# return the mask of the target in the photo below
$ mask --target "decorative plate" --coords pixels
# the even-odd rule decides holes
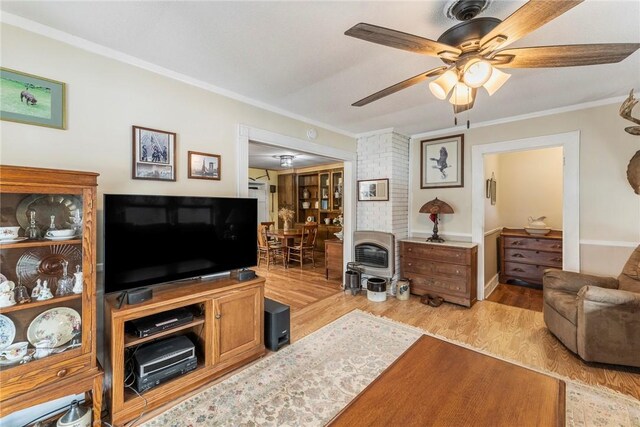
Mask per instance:
[[[27,332],[27,339],[34,347],[36,343],[44,339],[49,339],[53,341],[55,346],[63,345],[70,341],[76,333],[80,331],[81,321],[81,317],[79,313],[73,309],[66,307],[56,307],[43,312],[34,319],[29,326]]]
[[[15,337],[16,331],[15,326],[12,320],[6,316],[0,314],[0,351],[12,344]]]
[[[76,270],[76,265],[80,265],[82,270],[82,254],[79,245],[56,245],[52,246],[30,248],[22,253],[16,264],[16,273],[20,282],[28,286],[32,285],[37,279],[47,280],[50,288],[54,291],[57,283],[58,278],[62,276],[62,268],[61,261],[65,260],[69,262],[68,269],[69,275]]]
[[[25,358],[29,358],[33,356],[35,353],[35,348],[29,348],[26,355],[22,358],[15,360],[9,360],[4,357],[5,356],[0,356],[0,366],[9,366],[21,363]]]
[[[80,211],[82,217],[82,200],[75,196],[67,194],[61,195],[45,195],[40,194],[27,196],[19,203],[16,209],[16,218],[21,227],[25,230],[29,225],[28,211],[32,210],[36,212],[35,217],[37,226],[44,232],[50,226],[50,216],[55,215],[55,223],[58,228],[73,228],[73,220],[76,211]]]
[[[13,239],[2,239],[0,240],[0,244],[13,243],[23,241],[29,239],[26,237],[17,237]]]
[[[62,241],[74,239],[80,238],[78,236],[74,235],[70,236],[65,236],[51,237],[45,236],[45,239],[53,241]]]

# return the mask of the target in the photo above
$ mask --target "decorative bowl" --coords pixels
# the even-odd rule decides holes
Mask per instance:
[[[49,237],[69,237],[74,235],[75,234],[75,230],[71,229],[61,229],[57,230],[50,230],[46,232],[46,236]]]
[[[524,227],[526,232],[529,234],[534,235],[544,235],[548,234],[551,230],[551,227],[546,227],[542,228],[536,227]]]
[[[310,202],[302,202],[302,205],[303,209],[309,209],[310,207]]]

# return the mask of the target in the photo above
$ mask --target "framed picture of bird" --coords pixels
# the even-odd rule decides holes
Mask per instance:
[[[458,134],[434,139],[422,140],[421,145],[420,158],[421,188],[425,189],[432,188],[452,188],[464,186],[464,134]]]

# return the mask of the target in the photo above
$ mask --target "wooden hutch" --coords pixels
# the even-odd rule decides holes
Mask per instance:
[[[98,174],[94,173],[0,165],[0,227],[20,227],[18,238],[0,240],[0,282],[11,281],[30,297],[38,280],[46,281],[54,297],[0,307],[0,346],[4,349],[13,343],[27,343],[27,353],[12,361],[0,356],[0,417],[65,396],[85,392],[93,405],[93,426],[100,426],[103,373],[96,359],[96,193]],[[59,295],[58,288],[61,283],[69,284],[69,278],[79,269],[82,273],[82,288],[76,287],[76,291]],[[74,229],[74,235],[62,238],[45,237],[45,233],[53,223],[57,229]],[[64,262],[68,263],[68,276],[63,277]],[[35,343],[44,349],[36,354]]]
[[[303,169],[296,172],[278,175],[278,208],[286,205],[293,207],[296,213],[295,222],[300,225],[306,222],[309,217],[319,224],[316,248],[324,250],[324,241],[328,239],[335,239],[334,233],[339,232],[342,228],[332,223],[343,211],[344,172],[342,168],[329,166],[324,168]],[[281,218],[278,222],[280,229],[283,225]]]

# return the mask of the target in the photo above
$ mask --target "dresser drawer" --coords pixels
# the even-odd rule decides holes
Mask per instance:
[[[518,249],[505,249],[504,256],[505,261],[510,262],[523,263],[541,265],[552,267],[562,268],[562,253],[534,250]]]
[[[408,257],[403,257],[401,263],[402,272],[408,272],[431,276],[436,276],[444,278],[454,278],[464,280],[468,277],[469,271],[468,267],[457,264],[438,263],[436,262]]]
[[[513,277],[517,278],[521,278],[524,280],[534,281],[541,284],[544,271],[550,267],[547,266],[528,264],[509,262],[504,262],[504,270],[503,274]]]
[[[505,248],[524,249],[539,250],[544,251],[557,252],[562,253],[562,241],[557,239],[544,239],[524,237],[519,237],[503,236],[504,246]]]
[[[465,296],[467,292],[467,282],[463,280],[438,278],[425,276],[413,273],[408,273],[403,276],[411,281],[411,293],[419,295],[427,293],[437,293],[441,291],[449,294],[453,294],[461,296]]]
[[[2,372],[0,380],[2,387],[0,387],[0,401],[5,399],[10,396],[18,395],[47,384],[50,384],[62,378],[71,376],[81,371],[89,369],[91,364],[91,354],[85,354],[70,359],[54,362],[54,360],[62,358],[62,355],[49,356],[50,360],[42,368],[36,368],[36,363],[22,365],[17,368],[21,368],[17,375],[5,376],[6,372]],[[79,350],[71,350],[79,353]]]
[[[471,256],[470,251],[462,248],[442,247],[431,245],[417,243],[401,242],[401,256],[406,257],[420,258],[426,260],[445,262],[453,263],[463,265],[469,265],[471,262]]]

